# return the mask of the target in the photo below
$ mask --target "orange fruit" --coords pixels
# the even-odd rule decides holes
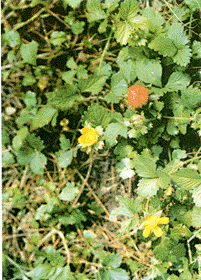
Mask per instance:
[[[137,85],[132,85],[132,86],[128,88],[127,97],[128,105],[135,108],[140,108],[144,105],[147,104],[148,100],[149,93],[148,89],[141,85],[135,84]]]

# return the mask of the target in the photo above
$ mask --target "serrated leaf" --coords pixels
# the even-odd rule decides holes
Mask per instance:
[[[192,225],[197,228],[201,227],[201,217],[200,219],[201,215],[201,208],[199,207],[194,207],[192,213],[191,211]]]
[[[32,133],[33,134],[28,134],[28,135],[26,139],[26,140],[32,148],[36,149],[40,151],[41,151],[46,147],[43,145],[44,141],[42,140],[41,140],[40,136],[37,137],[36,135]]]
[[[90,92],[94,95],[98,95],[101,91],[103,87],[106,80],[106,77],[104,76],[100,76],[92,75],[86,79],[83,79],[79,80],[78,84],[78,88],[79,86],[81,92]]]
[[[190,62],[191,54],[191,48],[190,50],[189,46],[187,46],[183,48],[178,50],[178,51],[174,57],[173,56],[173,61],[179,65],[181,66],[185,66]]]
[[[170,175],[173,180],[184,190],[192,190],[197,187],[201,185],[201,177],[195,170],[186,168],[184,168]]]
[[[99,279],[110,280],[129,280],[129,277],[126,271],[120,268],[116,269],[107,269],[101,268],[99,271],[101,278]]]
[[[53,108],[47,107],[43,107],[41,108],[40,108],[33,121],[32,124],[33,127],[36,128],[42,127],[48,124],[52,119],[57,112],[57,110]]]
[[[87,120],[87,122],[91,123],[92,127],[96,128],[94,127],[100,126],[104,128],[108,125],[111,119],[111,115],[109,111],[108,111],[103,107],[98,104],[96,104],[88,107],[87,111],[84,112],[84,116],[82,120],[82,124],[84,124]]]
[[[156,195],[157,192],[159,188],[158,182],[158,178],[146,179],[143,178],[142,180],[141,178],[138,184],[137,193],[140,197],[147,197],[147,196],[151,197],[155,195]]]
[[[57,266],[61,266],[59,267],[63,266],[63,260],[64,262],[63,258],[59,252],[55,250],[52,246],[49,246],[45,248],[45,251],[47,255],[47,258],[54,267]]]
[[[107,256],[103,259],[102,264],[104,266],[110,267],[114,269],[118,268],[121,265],[122,257],[123,256],[119,255],[112,253],[114,254],[110,254],[106,255]]]
[[[14,137],[12,141],[13,149],[17,150],[20,149],[23,144],[23,142],[27,136],[28,134],[28,128],[24,126],[20,128],[21,129],[17,131],[17,135]]]
[[[65,151],[66,150],[70,149],[71,146],[70,141],[68,138],[67,140],[64,134],[62,134],[59,139],[60,141],[60,145],[61,149]]]
[[[68,150],[70,151],[60,151],[58,159],[59,166],[62,168],[65,168],[71,164],[73,157],[73,150]]]
[[[60,196],[59,196],[61,200],[68,201],[72,201],[77,195],[78,189],[79,188],[75,187],[74,183],[68,183],[66,187],[64,188],[60,194]]]
[[[106,142],[109,146],[113,146],[117,143],[116,138],[120,135],[126,138],[127,136],[127,127],[122,123],[110,123],[106,128],[105,134],[105,138]]]
[[[186,237],[189,238],[192,234],[190,230],[189,230],[187,226],[180,224],[179,224],[172,229],[171,230],[171,237],[177,241],[179,241],[182,237]]]
[[[105,8],[109,9],[110,13],[112,11],[117,7],[120,0],[105,0],[105,5],[104,3]]]
[[[148,19],[149,21],[149,26],[148,24],[149,29],[152,33],[156,33],[156,34],[160,32],[164,28],[163,25],[165,22],[164,18],[162,17],[160,13],[157,13],[155,8],[153,7],[148,7],[142,10],[142,15]]]
[[[198,88],[192,86],[188,87],[188,88],[181,91],[181,99],[183,103],[186,107],[193,108],[193,109],[200,106],[201,104],[201,90]]]
[[[136,77],[136,71],[135,67],[136,67],[135,63],[131,60],[129,60],[127,61],[125,63],[125,61],[120,64],[120,70],[123,76],[127,81],[129,83],[133,81]]]
[[[76,73],[76,70],[70,70],[72,71],[67,71],[62,73],[62,78],[65,82],[69,84],[73,84],[74,77]]]
[[[139,211],[140,211],[142,207],[141,204],[141,199],[139,198],[134,199],[136,200],[132,200],[130,199],[126,196],[123,197],[119,196],[118,195],[117,200],[119,203],[122,209],[124,209],[127,213],[128,215],[132,217],[134,215]]]
[[[190,110],[186,108],[185,107],[183,104],[176,104],[176,101],[173,106],[173,111],[175,119],[174,121],[177,126],[182,134],[185,135],[187,130],[187,126],[191,121],[190,114]]]
[[[199,41],[194,40],[193,42],[192,51],[193,57],[196,59],[200,59],[201,57],[201,42]]]
[[[35,151],[31,148],[26,145],[24,145],[17,151],[16,152],[17,160],[20,165],[25,165],[29,164],[31,160],[34,156],[35,155]]]
[[[197,207],[201,207],[201,183],[199,186],[195,188],[192,192],[192,196],[195,204]]]
[[[189,75],[182,72],[176,71],[178,72],[173,72],[170,76],[167,83],[165,87],[165,90],[170,91],[175,91],[179,90],[184,89],[190,84],[191,78]]]
[[[160,61],[153,59],[142,59],[144,60],[140,60],[136,61],[136,69],[137,75],[139,79],[146,83],[150,83],[157,86],[161,87],[162,83],[161,84],[162,71],[162,67]]]
[[[169,29],[168,33],[168,37],[172,40],[174,44],[177,48],[179,50],[183,49],[188,42],[188,38],[185,32],[184,33],[184,28],[182,24],[177,22],[175,23],[173,23]]]
[[[171,39],[170,39],[166,36],[162,34],[161,34],[158,36],[148,45],[149,47],[150,48],[156,51],[158,51],[159,54],[164,56],[165,57],[167,56],[172,57],[176,54],[177,50],[177,49],[174,45]]]
[[[12,164],[16,162],[15,161],[13,154],[8,151],[4,153],[3,152],[2,159],[2,165],[3,167],[8,164]]]
[[[67,40],[67,36],[65,32],[61,31],[54,31],[51,33],[50,42],[50,43],[54,45],[55,46],[61,46],[61,44]]]
[[[120,21],[122,22],[118,22],[116,26],[115,36],[117,41],[118,42],[122,45],[126,45],[128,41],[128,39],[132,31],[132,28],[130,24],[126,22]]]
[[[128,158],[123,158],[125,159],[121,159],[121,160],[118,164],[117,162],[116,168],[119,173],[120,171],[120,177],[124,179],[131,178],[135,173],[133,169],[132,171],[133,165],[132,161]]]
[[[147,178],[156,178],[158,177],[156,171],[156,165],[154,161],[154,160],[151,159],[140,155],[135,154],[133,158],[134,168],[135,166],[136,172],[137,172],[139,176]]]
[[[104,11],[102,10],[101,5],[101,1],[99,0],[88,0],[86,6],[89,13],[87,13],[87,18],[89,22],[98,21],[98,20],[106,18],[106,15]]]
[[[20,48],[20,53],[23,59],[30,64],[35,65],[36,65],[37,54],[38,48],[38,43],[32,40],[32,42],[28,44],[22,44]]]
[[[2,35],[2,42],[4,39],[6,43],[12,48],[13,48],[20,44],[21,41],[19,33],[16,31],[13,30],[9,31]]]
[[[138,2],[135,0],[123,0],[125,1],[121,3],[119,11],[119,14],[122,19],[126,21],[126,20],[129,21],[138,13],[139,9]]]
[[[77,8],[82,1],[83,0],[63,0],[64,3],[66,3],[74,9]]]
[[[44,165],[48,164],[47,163],[47,159],[44,154],[40,153],[35,153],[35,154],[32,158],[30,162],[30,167],[34,174],[38,175],[42,175],[44,171]]]

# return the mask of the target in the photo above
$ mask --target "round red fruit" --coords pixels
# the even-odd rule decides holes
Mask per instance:
[[[149,93],[148,89],[141,85],[136,84],[128,88],[127,96],[128,100],[128,105],[135,108],[140,108],[144,105],[147,104],[148,100]]]

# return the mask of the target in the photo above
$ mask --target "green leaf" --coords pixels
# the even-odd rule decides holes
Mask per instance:
[[[41,151],[46,147],[43,145],[44,141],[42,140],[41,140],[40,136],[37,137],[36,135],[32,133],[32,134],[29,133],[26,139],[26,140],[32,148],[36,149],[40,151]]]
[[[189,6],[192,11],[199,10],[201,10],[201,0],[184,0],[185,3]]]
[[[170,229],[171,233],[171,237],[177,241],[178,241],[184,237],[189,238],[192,234],[190,230],[189,231],[188,227],[182,224],[179,224],[172,229]]]
[[[78,7],[82,1],[83,0],[63,0],[64,3],[66,3],[74,9]]]
[[[61,46],[63,42],[67,41],[67,34],[65,32],[61,31],[55,31],[51,33],[50,43],[54,45],[55,46]]]
[[[57,110],[53,108],[47,107],[43,107],[41,108],[40,108],[33,121],[32,124],[33,127],[36,128],[42,127],[48,124],[52,119],[57,112]]]
[[[156,51],[158,51],[159,54],[164,56],[165,57],[167,56],[172,57],[176,54],[177,50],[177,49],[174,45],[171,39],[170,39],[166,36],[162,34],[161,34],[155,38],[152,41],[148,46],[152,49]]]
[[[16,162],[15,161],[13,154],[8,151],[4,153],[3,152],[2,159],[2,165],[3,167],[8,164],[12,164]]]
[[[184,28],[182,24],[177,22],[175,23],[173,23],[169,29],[168,33],[168,37],[172,40],[174,44],[177,48],[179,50],[183,49],[188,42],[189,41],[187,36],[185,32],[184,33]]]
[[[119,255],[112,253],[114,254],[110,254],[106,255],[106,256],[103,260],[102,265],[105,266],[110,267],[114,269],[118,268],[121,265],[122,257],[123,256]]]
[[[44,165],[48,164],[47,163],[47,158],[41,153],[35,153],[35,154],[32,158],[30,163],[30,167],[34,174],[41,175],[43,174],[44,169]]]
[[[118,135],[120,135],[126,138],[127,136],[127,127],[122,123],[110,123],[106,128],[105,134],[105,138],[106,142],[109,146],[113,146],[117,143],[116,139]]]
[[[198,88],[192,86],[188,87],[188,88],[181,91],[181,99],[183,103],[185,106],[190,108],[193,109],[197,107],[201,106],[201,90]]]
[[[98,95],[101,91],[103,87],[106,80],[106,77],[102,76],[92,75],[86,79],[83,79],[79,80],[78,84],[78,88],[79,86],[81,92],[90,92],[94,95]]]
[[[193,43],[192,50],[193,58],[198,59],[200,59],[201,57],[201,42],[199,41],[194,40]]]
[[[60,139],[59,137],[60,142],[60,146],[63,151],[69,150],[71,147],[70,141],[68,138],[67,140],[64,134],[61,134]]]
[[[36,96],[36,94],[35,93],[31,91],[27,91],[26,95],[25,96],[24,101],[27,107],[30,106],[35,107],[37,103]]]
[[[195,188],[192,192],[192,196],[195,204],[197,207],[201,207],[201,183],[199,186]]]
[[[25,76],[23,80],[23,85],[26,86],[30,86],[34,84],[35,82],[36,84],[36,80],[34,76],[30,75],[29,76]]]
[[[200,219],[201,215],[201,208],[199,207],[194,207],[192,213],[191,211],[192,225],[197,228],[201,227],[201,217]]]
[[[104,3],[105,8],[109,10],[111,12],[117,7],[120,0],[105,0],[105,5]]]
[[[186,65],[190,62],[191,54],[192,56],[191,52],[191,48],[190,50],[189,46],[187,46],[183,48],[178,50],[178,51],[174,57],[173,56],[173,61],[179,65],[182,66],[188,66]]]
[[[13,48],[19,45],[20,45],[21,41],[19,33],[16,31],[13,30],[9,31],[2,35],[2,42],[3,40],[12,48]]]
[[[82,33],[84,30],[85,22],[83,21],[76,21],[72,24],[71,28],[72,26],[72,30],[73,34],[77,35]]]
[[[126,21],[126,20],[129,21],[138,13],[139,9],[138,2],[135,0],[123,0],[125,1],[121,3],[119,11],[119,14],[122,19]]]
[[[77,71],[75,70],[70,70],[72,71],[67,71],[62,73],[62,78],[65,82],[69,84],[73,84],[74,77]]]
[[[20,53],[23,59],[30,64],[35,65],[36,65],[36,61],[38,48],[38,43],[32,40],[32,42],[28,44],[22,44],[20,48]]]
[[[120,64],[120,70],[123,76],[126,80],[129,83],[134,81],[137,75],[136,76],[136,71],[135,67],[136,68],[135,64],[132,60],[128,60],[128,61],[125,62],[125,61]]]
[[[69,68],[73,70],[77,69],[78,66],[77,65],[73,57],[70,57],[67,62],[66,64]]]
[[[77,88],[73,85],[67,84],[64,86],[62,86],[55,89],[56,95],[57,96],[52,96],[52,98],[48,101],[48,105],[49,105],[57,109],[64,111],[70,109],[75,103],[79,98],[78,94],[76,94]]]
[[[59,267],[63,266],[63,260],[64,262],[63,258],[58,251],[57,251],[51,246],[49,246],[45,248],[45,251],[47,255],[47,259],[50,261],[51,265],[55,267],[56,266],[61,266]]]
[[[90,123],[94,128],[98,126],[100,126],[103,128],[105,128],[109,123],[111,119],[111,113],[108,111],[103,107],[98,104],[93,105],[92,103],[92,105],[88,107],[87,111],[84,112],[84,115],[82,121],[83,126],[86,121]]]
[[[59,196],[61,200],[67,201],[71,201],[76,197],[78,192],[78,188],[74,186],[74,183],[69,183],[68,182],[67,187],[64,188],[60,194],[60,196]]]
[[[24,126],[25,127],[20,128],[20,129],[17,133],[17,134],[13,139],[12,143],[13,147],[13,149],[17,150],[23,145],[23,141],[24,141],[28,134],[28,128]]]
[[[119,22],[118,22],[116,26],[115,36],[117,41],[118,42],[122,45],[126,45],[128,41],[128,39],[132,31],[132,28],[130,24],[126,22],[121,22],[123,21]]]
[[[173,180],[184,190],[192,190],[197,187],[201,185],[201,177],[195,170],[186,168],[183,168],[178,171],[171,174],[170,175]]]
[[[113,74],[111,78],[111,89],[110,93],[108,93],[105,97],[106,101],[109,102],[114,103],[118,103],[120,99],[121,99],[123,95],[127,93],[128,88],[127,83],[123,77],[124,76],[120,73],[115,73],[117,74]]]
[[[165,22],[164,18],[162,17],[160,13],[157,13],[155,8],[153,7],[148,7],[144,9],[143,8],[142,13],[143,17],[147,18],[149,20],[149,24],[148,25],[145,19],[144,20],[143,27],[146,31],[147,25],[151,32],[156,34],[161,32],[164,28],[163,26]]]
[[[45,263],[44,264],[40,264],[35,267],[33,271],[29,272],[29,276],[33,279],[37,280],[46,279],[52,268],[51,264]]]
[[[128,158],[123,158],[125,159],[121,159],[121,160],[118,164],[117,162],[116,168],[119,173],[120,171],[120,177],[124,179],[131,178],[136,173],[132,170],[133,166],[133,162]]]
[[[155,161],[149,158],[139,155],[135,154],[133,158],[134,166],[139,176],[147,178],[156,178],[158,177],[156,171],[156,166]]]
[[[23,145],[20,149],[16,151],[16,154],[18,163],[22,165],[26,165],[30,163],[32,158],[34,157],[35,153],[35,151],[31,148],[26,145]]]
[[[141,210],[142,206],[141,205],[141,199],[139,198],[137,198],[134,200],[129,199],[127,196],[119,196],[118,195],[117,200],[119,203],[121,207],[125,211],[124,214],[127,213],[130,217],[134,216],[137,212]]]
[[[139,79],[146,83],[150,83],[157,86],[161,87],[162,83],[161,82],[162,72],[162,68],[161,64],[159,60],[151,59],[143,59],[141,60],[137,60],[136,63],[136,67],[137,75]]]
[[[151,197],[155,195],[156,195],[157,192],[159,188],[158,182],[158,178],[146,179],[143,178],[142,180],[141,178],[138,184],[137,193],[140,197],[147,197],[147,196]]]
[[[87,18],[89,22],[98,21],[98,20],[106,18],[106,15],[104,11],[102,10],[101,5],[101,1],[99,0],[87,0],[87,4],[86,6],[89,13],[87,13]]]
[[[178,72],[173,72],[170,76],[166,85],[165,88],[166,91],[175,91],[179,90],[184,89],[190,84],[191,78],[189,75],[182,72],[176,71]]]
[[[65,168],[71,164],[73,157],[73,150],[65,151],[64,152],[63,150],[59,152],[59,156],[58,161],[59,165],[61,168]]]
[[[173,105],[173,111],[175,119],[174,121],[177,126],[182,134],[185,135],[187,130],[187,126],[191,121],[190,114],[190,110],[185,108],[185,106],[181,104],[182,105],[175,103]]]
[[[110,280],[129,280],[129,277],[126,271],[120,268],[116,269],[106,269],[102,268],[99,270],[100,276],[101,278],[99,279]]]

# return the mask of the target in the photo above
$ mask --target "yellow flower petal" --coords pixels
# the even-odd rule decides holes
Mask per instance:
[[[82,148],[84,148],[88,146],[90,146],[94,144],[98,141],[98,134],[94,128],[89,128],[85,127],[81,130],[83,134],[83,135],[78,138],[78,142],[82,145]]]
[[[143,236],[146,238],[150,235],[151,230],[150,227],[146,226],[143,232]]]
[[[163,232],[161,228],[157,226],[157,227],[153,229],[153,231],[156,236],[157,237],[161,237],[163,234]]]
[[[169,218],[167,217],[163,217],[159,219],[158,224],[168,224],[169,222]]]

